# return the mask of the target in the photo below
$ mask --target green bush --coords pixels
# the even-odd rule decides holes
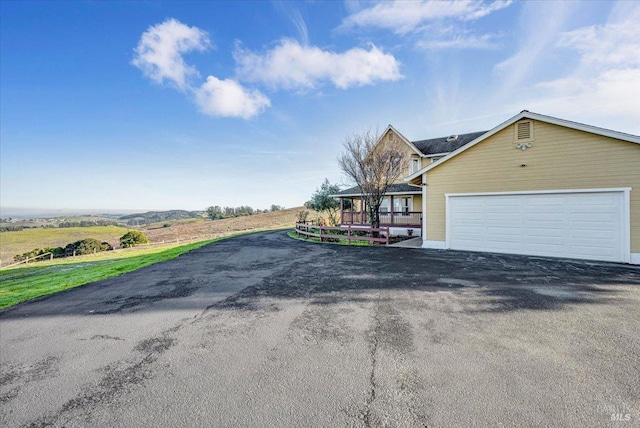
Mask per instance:
[[[91,254],[99,252],[113,250],[113,248],[108,242],[100,242],[99,240],[92,238],[88,238],[68,244],[64,247],[53,247],[37,248],[28,252],[14,256],[14,260],[16,262],[25,260],[50,253],[53,255],[53,258],[59,258],[77,255]],[[42,261],[49,260],[50,257],[43,257],[36,260],[37,261]]]
[[[67,245],[64,250],[66,255],[83,255],[97,253],[97,252],[113,250],[113,248],[110,244],[106,242],[102,242],[94,238],[87,238]]]
[[[121,247],[126,248],[132,247],[136,245],[150,242],[144,233],[136,230],[133,230],[128,232],[120,238],[120,243]]]

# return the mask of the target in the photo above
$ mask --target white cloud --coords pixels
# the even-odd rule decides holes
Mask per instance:
[[[489,50],[501,48],[501,44],[495,41],[496,35],[490,34],[486,34],[479,36],[462,32],[462,33],[444,38],[434,39],[428,39],[419,41],[415,44],[419,48],[431,50],[456,49],[472,49]]]
[[[298,36],[299,41],[304,45],[308,45],[309,41],[308,30],[304,19],[298,9],[295,7],[293,2],[277,1],[273,3],[277,9],[286,16],[289,21],[295,30]]]
[[[640,69],[636,69],[604,70],[601,74],[590,76],[572,76],[538,84],[541,96],[529,101],[527,105],[540,106],[547,111],[551,110],[560,114],[575,111],[592,116],[602,117],[621,116],[637,119],[638,126],[635,132],[640,131],[640,109],[638,105],[640,94]]]
[[[164,22],[151,27],[143,33],[138,45],[135,50],[136,56],[131,63],[142,70],[145,75],[158,83],[162,83],[167,80],[173,83],[180,89],[185,89],[188,85],[188,78],[199,75],[195,68],[186,64],[183,59],[183,54],[196,50],[203,51],[211,46],[207,33],[196,27],[190,27],[174,19],[169,19]]]
[[[211,116],[240,117],[247,119],[252,117],[260,113],[266,108],[270,106],[270,100],[264,95],[256,90],[250,90],[244,87],[237,82],[229,79],[221,80],[213,76],[209,76],[206,81],[201,87],[194,90],[197,103],[203,113]]]
[[[537,82],[530,90],[529,96],[524,101],[527,108],[561,116],[576,117],[580,120],[611,128],[617,123],[636,123],[635,129],[620,129],[627,132],[640,133],[640,52],[640,8],[638,4],[630,8],[628,3],[622,3],[625,13],[618,13],[616,6],[611,14],[616,20],[611,19],[604,25],[589,26],[561,33],[555,37],[557,41],[555,47],[563,55],[570,57],[572,52],[577,54],[576,67],[560,78]]]
[[[398,34],[404,34],[421,29],[423,25],[431,21],[445,19],[452,19],[466,21],[476,20],[496,11],[507,7],[513,2],[509,0],[498,0],[490,2],[469,0],[470,1],[457,1],[453,0],[443,1],[423,0],[419,1],[388,1],[378,2],[371,6],[358,11],[348,16],[343,22],[341,27],[345,28],[356,27],[377,27],[391,30]]]
[[[500,77],[501,95],[510,93],[524,81],[535,75],[539,68],[544,68],[547,64],[545,57],[552,54],[554,45],[560,33],[567,24],[568,20],[580,5],[576,3],[564,2],[527,2],[522,9],[522,17],[518,27],[522,29],[518,52],[494,66],[494,72]]]
[[[581,65],[585,67],[589,66],[602,67],[621,66],[640,67],[640,27],[638,23],[640,19],[640,7],[634,16],[628,17],[624,22],[613,23],[582,28],[561,34],[557,46],[577,51],[581,56]]]
[[[212,116],[251,118],[270,106],[270,99],[257,90],[247,89],[237,82],[230,79],[221,80],[213,76],[208,76],[207,81],[200,86],[194,85],[193,78],[200,76],[198,71],[184,62],[183,55],[194,50],[203,51],[212,45],[206,32],[196,27],[190,27],[174,19],[169,19],[164,22],[151,27],[143,33],[135,51],[136,55],[132,64],[141,69],[146,76],[160,84],[166,80],[171,82],[179,89],[188,93],[193,96],[202,113]]]
[[[344,89],[354,86],[359,86],[372,84],[378,81],[395,81],[402,77],[399,71],[399,64],[393,55],[385,53],[373,45],[368,50],[360,48],[353,48],[341,53],[337,53],[310,46],[302,46],[296,41],[284,38],[276,47],[262,54],[251,52],[238,47],[234,53],[234,57],[237,63],[237,72],[239,76],[248,81],[255,82],[262,82],[277,87],[288,89],[305,88],[313,88],[325,81],[329,81],[339,88]]]

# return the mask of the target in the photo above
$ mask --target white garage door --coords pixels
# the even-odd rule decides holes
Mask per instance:
[[[624,261],[625,223],[625,194],[622,190],[608,192],[584,193],[481,195],[449,195],[448,210],[449,229],[448,234],[449,247],[453,249],[561,257],[610,261]]]

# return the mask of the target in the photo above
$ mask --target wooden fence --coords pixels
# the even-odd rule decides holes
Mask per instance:
[[[349,245],[353,241],[363,241],[383,243],[389,245],[389,227],[374,228],[368,227],[354,227],[350,226],[342,227],[330,227],[306,224],[304,223],[296,223],[296,231],[299,235],[318,238],[322,242],[325,240],[346,239]],[[362,236],[358,233],[354,234],[354,232],[365,232],[370,234],[370,236]],[[373,237],[374,232],[384,235],[377,237]],[[342,232],[340,233],[325,233],[327,232]]]

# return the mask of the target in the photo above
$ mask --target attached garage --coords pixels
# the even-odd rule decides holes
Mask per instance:
[[[422,188],[423,248],[480,251],[640,264],[640,136],[628,134],[524,111],[406,178],[408,183]]]
[[[629,262],[629,189],[599,189],[595,190],[583,190],[486,194],[447,194],[447,242],[450,249],[585,259],[619,262]]]

